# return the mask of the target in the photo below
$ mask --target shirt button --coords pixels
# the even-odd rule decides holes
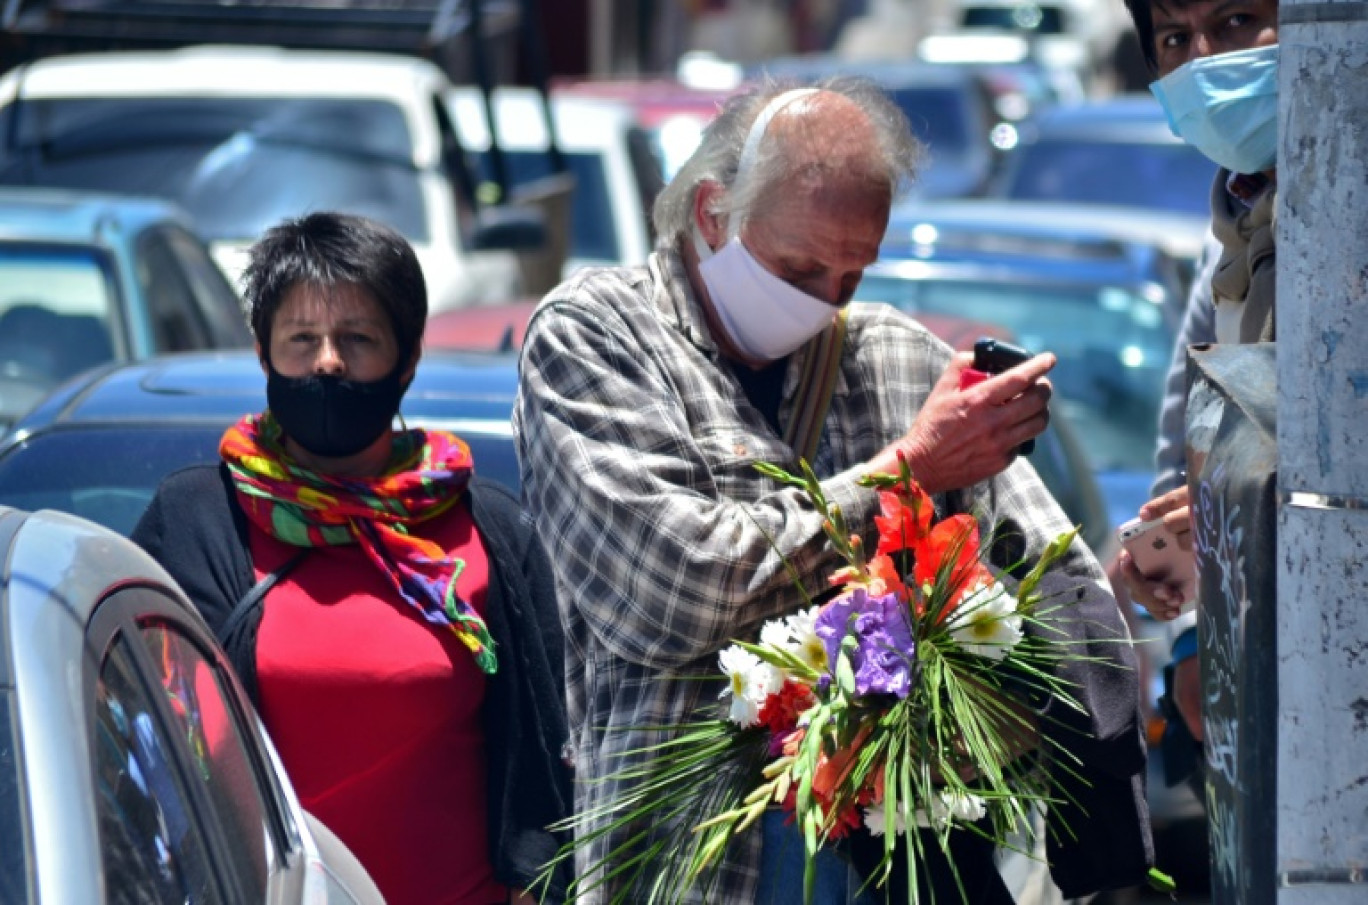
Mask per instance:
[[[743,443],[738,443],[733,446],[733,451],[736,456],[741,457],[745,456],[747,453],[747,448]]]

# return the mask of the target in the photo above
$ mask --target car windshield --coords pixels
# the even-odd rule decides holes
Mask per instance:
[[[110,264],[102,251],[89,247],[0,242],[0,424],[8,422],[36,403],[45,391],[69,376],[112,359],[117,287]]]
[[[927,145],[932,158],[939,154],[962,154],[971,146],[973,126],[969,121],[964,94],[954,88],[944,87],[918,86],[914,87],[895,87],[886,89],[889,95],[908,118],[912,132]]]
[[[1028,350],[1055,352],[1059,362],[1049,376],[1056,390],[1056,403],[1066,412],[1090,460],[1101,470],[1151,470],[1160,397],[1171,350],[1171,337],[1163,322],[1161,305],[1128,288],[1106,285],[1088,286],[981,280],[917,279],[870,273],[862,281],[856,298],[886,302],[908,312],[949,315],[996,324],[1010,331]]]
[[[575,180],[571,204],[570,242],[569,257],[602,261],[619,261],[621,255],[602,154],[586,152],[562,152],[566,163]],[[553,174],[550,155],[544,151],[513,151],[504,149],[503,154],[510,183],[515,187]],[[493,180],[493,170],[489,152],[475,153],[481,180]]]
[[[319,209],[343,210],[372,217],[392,225],[413,242],[430,241],[418,170],[413,166],[412,142],[402,110],[385,101],[315,98],[193,98],[118,98],[31,100],[16,108],[19,122],[0,159],[0,183],[94,190],[161,197],[177,202],[189,212],[202,236],[210,240],[250,240],[281,219]]]
[[[226,426],[215,422],[171,427],[133,424],[110,424],[56,429],[33,434],[0,456],[0,504],[30,511],[48,508],[81,516],[125,535],[131,533],[164,476],[191,464],[219,463],[218,445]],[[517,490],[519,478],[513,441],[510,434],[484,434],[461,432],[472,453],[479,474]]]
[[[1133,143],[1073,140],[1043,140],[1019,147],[1006,192],[1008,198],[1129,206],[1209,216],[1210,187],[1217,167],[1194,148],[1185,144]]]

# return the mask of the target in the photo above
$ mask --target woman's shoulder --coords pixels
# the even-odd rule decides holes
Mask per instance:
[[[158,495],[174,495],[188,493],[203,494],[226,489],[230,486],[227,480],[227,467],[221,462],[216,463],[203,463],[185,466],[169,473],[161,481],[157,490]]]
[[[471,513],[482,535],[494,532],[513,541],[526,525],[520,500],[515,493],[503,484],[492,479],[475,476],[471,480],[468,490]]]
[[[179,546],[176,539],[197,544],[205,535],[236,539],[241,534],[231,479],[223,463],[186,466],[169,474],[161,481],[148,507],[133,534],[133,539],[145,546],[155,541],[159,546]]]

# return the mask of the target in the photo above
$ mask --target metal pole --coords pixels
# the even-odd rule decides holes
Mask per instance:
[[[1280,73],[1277,324],[1279,498],[1278,541],[1278,643],[1277,900],[1280,905],[1344,905],[1368,901],[1368,603],[1368,305],[1368,97],[1368,3],[1355,1],[1282,0],[1279,31]]]

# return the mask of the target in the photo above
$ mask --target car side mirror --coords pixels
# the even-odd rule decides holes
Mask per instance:
[[[481,251],[497,250],[530,251],[543,249],[548,244],[548,231],[545,214],[540,210],[532,207],[516,205],[483,208],[476,216],[469,242],[470,250]]]

